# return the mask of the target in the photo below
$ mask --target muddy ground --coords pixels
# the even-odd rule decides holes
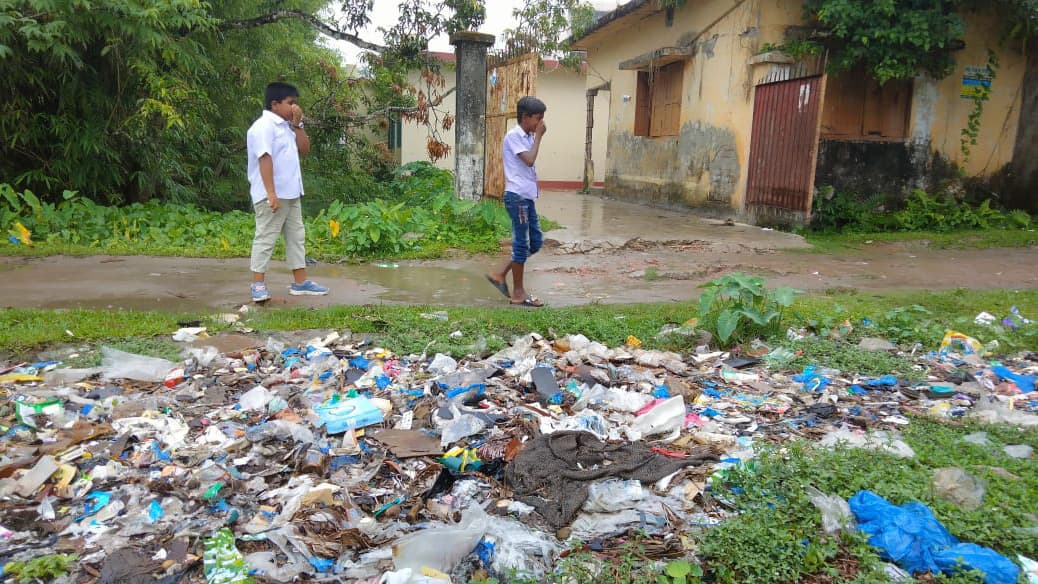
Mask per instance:
[[[815,254],[800,236],[588,196],[556,192],[545,193],[538,205],[541,214],[560,222],[565,228],[547,233],[549,245],[528,264],[528,288],[551,305],[560,306],[597,302],[616,303],[685,300],[698,296],[697,285],[728,272],[741,271],[765,276],[770,283],[817,291],[841,287],[865,290],[975,288],[1030,288],[1038,286],[1038,248],[968,250],[936,250],[919,243],[867,244],[862,251],[835,254]],[[227,309],[248,302],[248,260],[122,256],[58,257],[42,258],[0,258],[0,307],[66,308],[71,307],[184,310]],[[396,303],[490,306],[504,305],[507,301],[483,279],[483,274],[502,257],[468,256],[431,261],[404,261],[396,267],[321,263],[310,268],[312,278],[333,289],[329,296],[316,298],[287,296],[289,273],[275,262],[268,278],[276,305],[324,306],[338,304]]]

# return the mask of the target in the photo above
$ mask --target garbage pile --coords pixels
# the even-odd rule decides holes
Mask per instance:
[[[930,373],[926,382],[909,382],[892,375],[874,378],[813,366],[791,376],[776,365],[790,356],[762,345],[742,356],[701,348],[689,355],[642,349],[638,338],[612,349],[578,334],[549,340],[531,333],[490,357],[457,360],[445,354],[401,356],[356,337],[330,333],[293,346],[275,339],[221,352],[202,329],[176,331],[175,339],[192,342],[184,361],[174,362],[104,348],[101,368],[69,369],[54,361],[0,367],[0,565],[54,553],[75,554],[77,571],[103,583],[204,581],[218,583],[269,581],[439,582],[516,573],[542,579],[563,551],[578,544],[595,551],[616,549],[636,530],[649,560],[688,556],[687,530],[720,524],[727,512],[706,497],[712,476],[753,457],[762,444],[800,438],[915,456],[897,434],[912,414],[951,417],[967,415],[1027,425],[1038,423],[1035,356],[995,364],[982,358],[974,340],[951,332],[939,352],[919,357]],[[1018,447],[1014,456],[1034,456]]]

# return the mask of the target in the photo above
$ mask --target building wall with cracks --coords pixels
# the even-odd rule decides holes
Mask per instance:
[[[704,0],[669,14],[650,0],[623,12],[623,16],[601,26],[576,43],[588,53],[588,88],[609,84],[610,91],[598,97],[610,99],[605,192],[609,196],[664,205],[697,207],[720,214],[744,216],[755,84],[766,70],[752,63],[768,44],[780,45],[789,34],[803,29],[802,1],[796,0]],[[938,187],[942,179],[959,173],[984,179],[1000,172],[1016,159],[1023,159],[1017,137],[1026,85],[1026,60],[1019,50],[1004,43],[1002,23],[990,14],[965,13],[965,48],[955,53],[956,69],[941,81],[921,76],[911,83],[911,95],[905,135],[895,140],[821,138],[815,185],[849,189],[864,194],[905,194],[913,189]],[[691,48],[683,61],[679,131],[670,136],[650,137],[636,134],[638,71],[620,69],[623,63],[665,47]],[[981,117],[977,140],[968,159],[961,150],[962,130],[967,127],[974,101],[961,96],[965,78],[987,63],[989,49],[998,56],[999,66]],[[829,88],[841,78],[826,76]]]
[[[692,206],[728,216],[741,213],[745,193],[753,111],[754,68],[748,62],[766,43],[780,44],[788,27],[800,23],[800,9],[792,3],[772,0],[707,0],[689,8],[675,10],[671,19],[651,1],[617,21],[580,40],[577,45],[587,51],[589,66],[588,87],[610,83],[610,93],[599,93],[599,99],[610,98],[605,189],[607,196],[639,200],[666,206]],[[683,60],[679,129],[674,136],[641,137],[635,133],[638,70],[620,70],[620,63],[663,47],[691,48],[690,55]],[[596,133],[605,129],[596,125]]]
[[[934,190],[946,180],[960,175],[985,182],[1001,174],[1013,162],[1018,130],[1021,126],[1021,112],[1028,112],[1023,103],[1027,62],[1023,53],[1004,40],[1002,23],[993,15],[968,12],[962,15],[966,25],[965,48],[954,53],[954,71],[940,81],[923,75],[911,81],[910,120],[907,137],[895,140],[867,137],[853,141],[828,138],[823,127],[815,185],[819,187],[832,186],[837,190],[860,194],[904,195],[914,189]],[[962,149],[963,129],[967,127],[975,102],[962,94],[977,70],[987,66],[989,51],[996,55],[998,63],[991,85],[989,100],[984,104],[975,144],[969,147],[970,153],[967,157]],[[832,97],[834,84],[843,82],[840,76],[829,76],[826,109],[840,106]]]

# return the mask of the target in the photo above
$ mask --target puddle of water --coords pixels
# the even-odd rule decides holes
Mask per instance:
[[[410,265],[405,263],[395,268],[380,267],[370,264],[346,266],[321,266],[311,269],[315,277],[327,277],[339,280],[349,279],[372,284],[384,289],[377,298],[391,302],[485,306],[499,305],[504,298],[486,282],[483,275],[489,264],[466,264],[456,267]]]

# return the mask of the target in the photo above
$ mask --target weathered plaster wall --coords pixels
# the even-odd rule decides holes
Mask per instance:
[[[753,70],[749,60],[765,42],[780,43],[789,25],[801,23],[798,3],[783,0],[704,0],[676,10],[672,27],[666,27],[664,11],[653,10],[626,19],[624,29],[586,39],[589,64],[589,87],[608,80],[612,87],[605,191],[611,196],[671,204],[713,208],[728,212],[741,210],[745,189],[752,122]],[[680,135],[672,137],[640,137],[634,135],[635,103],[637,72],[618,70],[619,63],[662,47],[682,46],[695,43],[695,56],[685,62]]]
[[[579,182],[583,179],[586,109],[585,79],[584,74],[561,68],[545,68],[538,73],[538,95],[548,106],[546,120],[549,130],[543,142],[537,165],[538,176],[541,180]],[[592,151],[596,172],[596,181],[604,180],[607,136],[604,130],[609,116],[609,92],[601,91],[596,99],[595,116],[599,130],[594,137]],[[426,147],[427,133],[426,127],[406,121],[402,129],[402,163],[428,159]],[[440,133],[444,141],[451,146],[451,154],[435,163],[437,167],[454,171],[454,130]],[[444,67],[446,85],[441,91],[449,91],[455,84],[454,67]],[[454,115],[456,98],[452,95],[444,99],[439,109]],[[419,88],[420,78],[419,72],[411,72],[408,80]],[[509,121],[509,129],[515,125],[514,119]]]
[[[937,82],[939,96],[935,107],[932,143],[933,150],[956,164],[963,165],[969,176],[984,176],[993,174],[1011,162],[1021,110],[1022,84],[1026,67],[1026,58],[1016,50],[1006,46],[1003,40],[1003,26],[993,15],[974,13],[963,14],[966,24],[966,49],[955,53],[956,69],[950,76]],[[966,66],[984,66],[987,62],[989,49],[997,54],[999,62],[997,77],[993,82],[990,99],[985,105],[977,145],[973,147],[969,161],[964,163],[960,145],[961,132],[967,125],[969,115],[973,108],[973,101],[959,97]]]
[[[952,166],[963,167],[968,176],[986,178],[998,173],[1012,161],[1021,114],[1036,110],[1033,104],[1029,110],[1022,100],[1026,59],[1015,49],[1002,43],[1002,25],[992,16],[965,12],[966,32],[966,48],[955,53],[955,70],[947,77],[938,81],[923,75],[914,80],[909,139],[903,142],[844,142],[822,141],[815,184],[865,195],[880,194],[904,194],[916,188],[932,189],[952,173]],[[989,48],[997,54],[999,65],[989,100],[984,107],[977,143],[967,161],[962,151],[961,136],[975,103],[959,96],[967,66],[983,67],[987,64]]]

